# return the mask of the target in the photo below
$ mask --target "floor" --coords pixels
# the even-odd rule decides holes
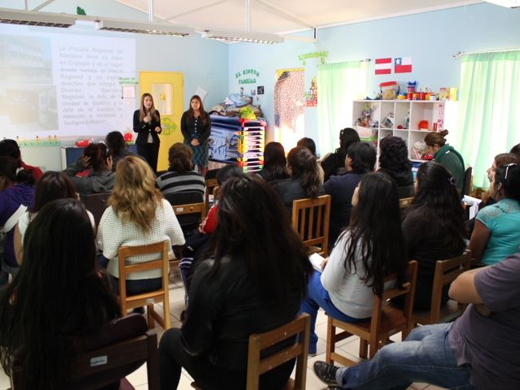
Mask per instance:
[[[319,311],[316,327],[316,332],[319,337],[317,349],[317,356],[308,359],[307,382],[306,390],[326,390],[327,386],[322,383],[315,375],[312,369],[313,363],[317,360],[325,360],[326,324],[327,320],[323,311]],[[172,317],[172,327],[181,327],[180,315],[184,307],[184,290],[180,278],[178,274],[173,274],[171,278],[170,291],[170,314]],[[353,360],[358,360],[357,355],[359,348],[359,339],[353,336],[337,344],[337,348],[343,351],[347,357]],[[137,390],[144,390],[148,388],[147,379],[146,364],[139,369],[127,378]],[[191,384],[192,380],[188,373],[183,370],[178,390],[192,390]],[[407,390],[442,390],[442,388],[436,386],[419,383],[415,383]],[[9,389],[10,385],[9,379],[1,369],[0,371],[0,390]],[[395,335],[398,337],[391,337],[395,341],[400,341],[400,335]],[[159,339],[162,334],[162,329],[158,328]],[[162,314],[162,308],[158,311]]]

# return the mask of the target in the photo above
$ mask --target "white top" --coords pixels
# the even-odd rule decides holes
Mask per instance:
[[[358,319],[368,318],[372,316],[373,302],[373,293],[372,288],[367,286],[361,279],[365,274],[365,269],[360,254],[361,249],[359,243],[356,252],[356,272],[347,272],[344,265],[347,254],[346,245],[350,240],[350,232],[347,232],[340,237],[336,243],[325,268],[321,276],[321,282],[323,286],[329,293],[332,302],[337,309],[349,316]]]
[[[183,245],[185,241],[182,230],[175,215],[172,207],[170,203],[163,199],[162,202],[162,207],[157,207],[155,218],[152,224],[150,232],[145,233],[136,225],[132,223],[123,223],[116,215],[112,207],[108,207],[105,211],[98,227],[97,241],[99,249],[103,252],[103,256],[110,260],[106,270],[117,279],[119,275],[118,258],[118,251],[120,246],[135,246],[146,245],[161,242],[167,240],[169,243],[169,256],[173,257],[172,245]],[[157,278],[161,277],[161,270],[151,270],[143,272],[126,275],[128,280],[136,280]],[[127,259],[127,264],[135,264],[155,260],[159,257],[155,255],[142,255],[133,257]]]
[[[33,213],[32,216],[29,211],[27,211],[19,218],[18,222],[18,226],[20,233],[21,239],[21,243],[23,246],[24,238],[25,234],[30,222],[36,217],[37,213]],[[87,210],[87,213],[93,227],[93,228],[95,232],[95,221],[94,217],[91,212]]]

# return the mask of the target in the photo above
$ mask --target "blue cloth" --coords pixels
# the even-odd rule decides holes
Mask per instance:
[[[499,262],[511,255],[517,252],[520,245],[520,205],[516,200],[505,198],[494,204],[484,208],[477,214],[476,219],[484,224],[490,232],[490,236],[482,257],[482,262],[487,265],[491,265]]]
[[[316,349],[318,338],[315,332],[315,328],[318,311],[320,307],[323,308],[327,315],[342,321],[352,323],[367,321],[369,319],[355,319],[343,313],[335,307],[331,300],[328,292],[321,283],[321,272],[314,272],[309,281],[306,298],[302,301],[301,306],[300,313],[307,313],[311,316],[310,333],[310,340],[309,353],[313,354],[316,353]]]
[[[378,351],[374,359],[365,361],[353,367],[339,369],[336,374],[336,378],[341,385],[342,389],[371,390],[389,389],[394,390],[406,390],[413,382],[423,382],[446,388],[462,390],[475,389],[469,382],[470,374],[470,369],[469,365],[458,366],[457,361],[448,337],[451,324],[439,324],[415,328],[404,342],[389,344]]]

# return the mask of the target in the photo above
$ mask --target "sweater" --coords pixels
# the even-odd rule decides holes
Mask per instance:
[[[119,277],[118,254],[119,248],[123,246],[135,246],[146,245],[161,242],[167,240],[169,243],[169,256],[173,257],[172,245],[183,245],[185,241],[181,228],[175,215],[172,207],[164,198],[161,203],[156,209],[156,213],[149,232],[143,232],[141,228],[131,222],[123,222],[116,214],[113,207],[108,207],[105,211],[101,219],[98,229],[97,240],[98,246],[105,258],[109,259],[107,269],[110,274],[117,278]],[[161,270],[151,270],[143,272],[130,274],[126,278],[130,280],[152,279],[161,277]],[[156,255],[142,255],[126,259],[128,264],[136,264],[158,259]]]
[[[77,191],[82,196],[97,193],[109,192],[113,189],[115,181],[115,173],[111,171],[95,172],[85,177],[76,177],[76,173],[84,171],[87,167],[83,163],[81,159],[80,159],[63,171],[63,172],[69,176]]]
[[[182,172],[171,170],[159,176],[156,180],[157,185],[163,194],[190,191],[198,191],[203,195],[205,191],[205,182],[203,177],[197,172],[191,171]]]
[[[463,158],[451,145],[445,144],[442,148],[437,151],[434,156],[435,162],[436,162],[442,165],[450,172],[454,179],[458,190],[462,193],[464,182],[465,166]]]
[[[139,110],[135,110],[133,117],[133,129],[138,135],[136,140],[136,144],[148,144],[148,136],[150,135],[154,144],[160,144],[160,139],[158,135],[163,131],[155,132],[155,127],[161,127],[160,113],[156,109],[156,113],[158,117],[157,121],[152,115],[152,119],[147,123],[140,120],[140,114]]]

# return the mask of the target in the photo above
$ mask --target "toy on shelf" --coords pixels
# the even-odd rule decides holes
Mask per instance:
[[[380,87],[383,101],[384,100],[395,100],[399,92],[399,86],[397,82],[395,81],[388,81],[390,82],[386,82],[380,83]]]
[[[391,111],[383,120],[381,123],[380,127],[391,129],[395,127],[395,120],[394,115]]]
[[[370,122],[372,111],[370,104],[367,104],[362,111],[361,116],[362,114],[361,118],[358,118],[357,125],[359,126],[366,127],[370,127]]]
[[[76,147],[87,147],[92,141],[89,139],[84,139],[82,140],[76,141],[75,144]]]
[[[424,130],[429,131],[429,122],[426,120],[420,120],[418,124],[418,129],[420,130]]]
[[[124,134],[124,138],[125,142],[129,144],[129,143],[133,143],[133,134],[129,131],[128,131]]]
[[[414,82],[408,82],[407,85],[407,99],[409,100],[413,100],[417,85],[417,81],[412,81]]]
[[[411,151],[411,155],[412,159],[419,160],[423,159],[423,157],[426,151],[426,144],[423,142],[419,141],[415,142],[413,147]]]

